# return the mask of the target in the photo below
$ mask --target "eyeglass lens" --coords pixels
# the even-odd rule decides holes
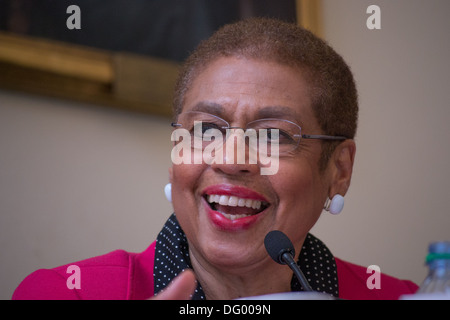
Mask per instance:
[[[209,145],[218,139],[222,138],[222,143],[226,142],[232,134],[237,137],[237,143],[244,141],[251,148],[258,152],[258,147],[265,147],[269,154],[274,146],[278,147],[278,153],[281,155],[293,151],[298,145],[301,135],[301,128],[293,122],[282,119],[260,119],[248,123],[245,129],[241,128],[231,127],[229,123],[223,119],[214,115],[201,112],[189,111],[179,115],[178,122],[182,128],[188,130],[191,135],[192,148],[196,148],[200,147],[204,149]],[[199,138],[203,143],[198,143]],[[197,138],[197,143],[194,142]]]

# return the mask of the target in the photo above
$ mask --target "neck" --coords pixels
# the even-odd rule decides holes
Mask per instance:
[[[229,269],[225,270],[213,266],[205,260],[197,258],[195,254],[191,252],[191,262],[197,278],[202,286],[206,299],[211,300],[227,300],[245,297],[256,296],[270,293],[287,292],[291,291],[291,281],[293,274],[289,267],[280,265],[274,262],[268,257],[254,265],[238,268],[231,270]]]

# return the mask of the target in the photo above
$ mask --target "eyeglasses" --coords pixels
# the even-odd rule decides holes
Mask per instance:
[[[175,128],[184,128],[191,134],[191,147],[194,149],[204,149],[216,139],[222,137],[224,143],[230,135],[230,134],[239,130],[243,133],[247,144],[254,147],[255,149],[265,143],[269,147],[275,143],[278,145],[278,149],[279,155],[283,155],[288,154],[296,149],[302,139],[339,140],[346,140],[347,138],[343,136],[315,135],[302,134],[300,126],[290,120],[271,118],[260,119],[249,122],[245,128],[237,127],[232,127],[226,120],[214,115],[197,111],[190,111],[179,114],[176,124],[171,122],[171,126]],[[195,144],[195,140],[202,142]]]

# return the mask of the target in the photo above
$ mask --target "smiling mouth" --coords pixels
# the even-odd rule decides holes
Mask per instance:
[[[233,220],[243,218],[250,216],[255,215],[263,211],[271,205],[268,202],[246,198],[242,198],[235,196],[222,195],[216,194],[212,194],[210,195],[206,195],[204,196],[211,209],[218,212],[228,219]]]

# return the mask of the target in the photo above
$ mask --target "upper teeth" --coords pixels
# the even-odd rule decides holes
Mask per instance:
[[[262,204],[262,201],[250,199],[240,198],[236,196],[232,196],[222,195],[212,194],[214,195],[209,195],[208,194],[207,199],[209,203],[218,203],[221,205],[232,206],[247,207],[255,209],[260,209]]]

